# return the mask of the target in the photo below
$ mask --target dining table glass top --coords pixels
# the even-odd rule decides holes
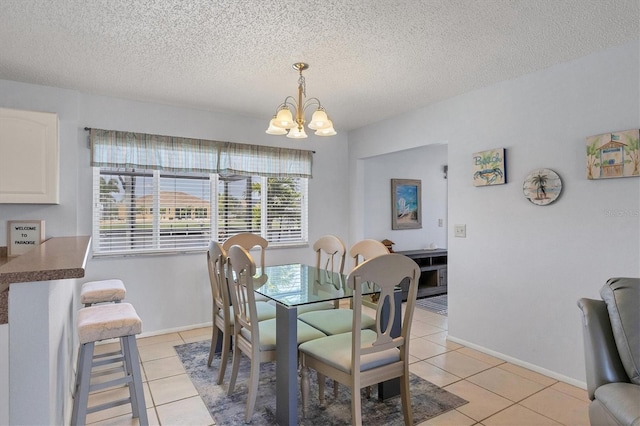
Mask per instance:
[[[257,281],[254,277],[254,282],[265,281],[260,287],[255,287],[256,292],[284,305],[291,307],[319,302],[336,300],[353,297],[353,290],[346,285],[346,275],[329,271],[305,264],[287,264],[270,266],[257,270]],[[362,286],[362,294],[371,294],[376,292],[372,285],[365,282]]]

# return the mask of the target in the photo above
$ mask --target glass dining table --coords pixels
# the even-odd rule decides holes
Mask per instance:
[[[289,425],[298,424],[298,402],[297,315],[298,307],[319,302],[329,302],[353,297],[353,290],[346,285],[346,275],[329,271],[305,264],[287,264],[266,267],[257,271],[259,277],[257,281],[263,284],[255,288],[256,292],[276,302],[276,320],[277,334],[276,357],[276,420],[278,425]],[[378,398],[385,399],[399,394],[399,380],[393,380],[378,385]],[[392,337],[400,335],[401,309],[396,309],[391,333]],[[385,329],[388,321],[388,310],[383,304],[382,317],[382,328]],[[362,294],[373,294],[376,290],[366,282],[362,288]],[[395,294],[396,305],[400,306],[402,295],[399,287]]]

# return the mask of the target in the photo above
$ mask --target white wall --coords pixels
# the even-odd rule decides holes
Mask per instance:
[[[9,339],[9,329],[8,324],[0,325],[0,377],[3,379],[0,379],[0,425],[9,425],[9,349],[8,345]]]
[[[312,178],[309,183],[309,238],[312,242],[323,234],[334,233],[347,239],[348,224],[347,155],[347,135],[343,131],[334,137],[322,138],[311,134],[307,140],[299,141],[264,134],[269,118],[258,119],[91,95],[72,91],[0,80],[0,106],[8,108],[58,112],[60,121],[61,171],[61,204],[56,206],[0,204],[0,242],[6,241],[6,221],[16,219],[44,219],[47,238],[55,236],[91,235],[91,171],[85,127],[89,127],[142,132],[315,150]],[[135,306],[143,321],[143,334],[152,334],[210,322],[211,308],[209,287],[204,252],[191,254],[101,258],[90,259],[87,264],[87,274],[84,281],[113,277],[123,278],[128,290],[127,299]],[[267,252],[268,261],[275,263],[314,261],[310,247],[271,249]]]
[[[444,177],[443,167],[447,162],[447,145],[441,144],[426,146],[374,157],[364,160],[364,194],[366,214],[364,216],[364,238],[371,238],[379,240],[388,239],[394,242],[393,251],[427,248],[432,243],[443,248],[447,248],[447,181]],[[418,229],[391,230],[391,179],[421,179],[422,211],[422,228]],[[442,219],[442,227],[438,225],[438,219]]]
[[[597,298],[606,279],[613,276],[640,276],[640,177],[590,181],[585,176],[585,137],[592,135],[640,127],[639,46],[637,41],[460,96],[350,133],[350,180],[357,183],[351,191],[350,234],[353,240],[365,234],[368,214],[387,214],[366,209],[362,195],[368,192],[363,158],[440,142],[448,142],[448,248],[449,336],[456,340],[583,387],[585,379],[580,317],[576,302],[581,297]],[[491,187],[473,187],[471,175],[471,153],[497,147],[506,147],[508,184]],[[553,204],[543,207],[530,204],[522,195],[522,180],[532,169],[550,167],[561,176],[564,188],[561,197]],[[453,238],[454,224],[467,224],[467,238]]]

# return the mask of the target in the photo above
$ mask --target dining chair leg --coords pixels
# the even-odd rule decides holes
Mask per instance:
[[[319,390],[319,403],[321,407],[325,407],[325,390],[326,376],[325,376],[318,372],[317,374],[317,378]]]
[[[248,387],[248,396],[246,409],[245,416],[245,421],[249,422],[253,414],[257,397],[259,379],[260,367],[259,354],[257,359],[252,360],[249,380]]]
[[[402,376],[400,385],[401,387],[401,399],[404,421],[405,424],[413,424],[411,403],[409,381],[409,377],[408,370],[405,369],[405,374]]]
[[[211,346],[207,363],[207,366],[210,367],[214,356],[218,338],[220,330],[219,329],[214,322],[211,341]],[[215,318],[214,321],[215,323]]]
[[[358,383],[351,388],[352,395],[351,399],[352,421],[352,425],[357,426],[362,426],[361,399],[361,390]]]
[[[228,359],[231,343],[231,339],[229,333],[223,333],[223,342],[221,351],[221,361],[218,375],[217,384],[219,385],[223,382],[227,364],[228,363]]]
[[[301,384],[302,406],[302,418],[304,419],[306,418],[308,402],[309,394],[310,383],[309,374],[309,368],[304,365],[301,369]]]
[[[234,389],[238,371],[239,369],[239,364],[241,355],[241,351],[238,347],[234,347],[232,358],[232,368],[227,394],[228,396],[232,394]]]

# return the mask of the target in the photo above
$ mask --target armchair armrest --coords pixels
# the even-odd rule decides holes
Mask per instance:
[[[583,314],[583,338],[585,354],[586,375],[589,398],[593,401],[595,390],[600,386],[608,383],[619,382],[630,382],[620,359],[615,342],[605,301],[583,298],[577,303]]]

